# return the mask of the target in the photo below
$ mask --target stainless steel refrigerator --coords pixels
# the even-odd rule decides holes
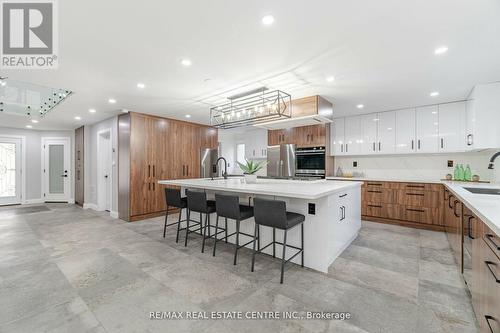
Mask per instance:
[[[200,177],[203,178],[220,177],[222,168],[217,168],[215,173],[213,167],[216,163],[216,162],[219,157],[219,148],[212,149],[208,148],[202,148],[200,154]]]
[[[283,144],[285,145],[272,146],[268,147],[267,152],[267,177],[295,177],[296,161],[295,151],[296,149],[296,145],[292,144]]]

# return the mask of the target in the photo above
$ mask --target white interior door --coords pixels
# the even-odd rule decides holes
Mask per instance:
[[[0,205],[17,204],[21,204],[21,197],[22,179],[21,175],[22,171],[21,165],[22,159],[22,148],[21,139],[19,138],[0,137]]]
[[[42,138],[43,159],[44,159],[43,167],[44,181],[44,201],[68,202],[70,198],[70,142],[69,138]]]
[[[97,135],[97,156],[98,160],[97,167],[98,168],[97,173],[98,180],[97,181],[97,209],[101,211],[111,211],[112,181],[112,157],[111,134],[111,130],[107,129],[99,132]]]

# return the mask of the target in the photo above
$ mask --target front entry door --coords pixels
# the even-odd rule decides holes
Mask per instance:
[[[70,181],[71,177],[70,172],[70,142],[69,138],[42,138],[43,152],[44,161],[43,165],[44,191],[44,201],[67,202],[70,200]]]
[[[21,175],[22,147],[20,138],[0,137],[0,205],[17,204],[21,204],[21,183],[22,179]]]

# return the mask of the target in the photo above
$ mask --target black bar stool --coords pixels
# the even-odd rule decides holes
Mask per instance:
[[[213,252],[213,256],[215,256],[216,250],[216,245],[218,240],[217,236],[219,228],[225,230],[225,241],[229,237],[236,235],[236,239],[234,255],[234,264],[236,266],[238,250],[243,247],[255,241],[254,239],[240,246],[239,239],[240,234],[253,238],[253,235],[241,232],[240,231],[240,222],[254,216],[253,207],[244,205],[240,205],[238,196],[215,194],[217,218],[216,219],[216,231]],[[227,218],[236,220],[236,231],[228,236],[227,232]],[[219,227],[219,217],[225,217],[225,229]]]
[[[291,260],[299,254],[301,254],[301,266],[304,267],[304,232],[303,223],[305,219],[305,215],[286,211],[286,204],[284,201],[280,201],[255,198],[254,203],[255,226],[254,239],[260,236],[260,225],[271,227],[273,228],[273,241],[260,249],[259,253],[269,246],[273,244],[273,257],[275,257],[275,244],[283,245],[282,261],[281,268],[281,276],[280,283],[283,284],[284,270],[285,264]],[[287,244],[287,231],[300,224],[301,228],[301,248]],[[275,241],[275,229],[279,229],[284,230],[284,238],[283,243]],[[287,246],[299,251],[289,258],[290,259],[285,260],[285,254]],[[255,249],[255,241],[254,243],[253,250],[251,271],[254,271],[255,256],[257,251]]]
[[[166,235],[166,228],[173,225],[177,225],[177,229],[176,242],[177,244],[179,237],[179,232],[184,228],[180,228],[180,223],[187,220],[181,220],[182,209],[187,208],[187,197],[181,197],[181,193],[180,189],[169,188],[165,188],[166,215],[165,216],[163,235],[164,239]],[[179,216],[178,221],[168,224],[167,222],[169,214],[169,208],[172,207],[179,208]]]
[[[202,254],[204,252],[207,228],[209,233],[208,237],[211,238],[210,231],[210,214],[216,211],[215,205],[215,201],[211,200],[207,200],[205,192],[199,191],[186,190],[187,202],[188,213],[187,214],[187,224],[186,231],[185,246],[187,246],[188,233],[195,232],[199,230],[203,230]],[[192,231],[190,229],[190,218],[191,212],[196,212],[200,213],[200,221],[196,224],[200,224],[200,228]],[[202,226],[202,214],[205,214],[205,222],[204,226]]]

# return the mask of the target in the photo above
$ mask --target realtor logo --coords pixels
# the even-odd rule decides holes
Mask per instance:
[[[18,0],[3,0],[1,3],[2,33],[1,68],[6,69],[48,69],[57,67],[57,24],[56,5],[55,0],[32,0],[29,2],[22,2]]]

